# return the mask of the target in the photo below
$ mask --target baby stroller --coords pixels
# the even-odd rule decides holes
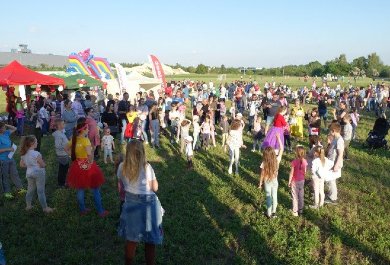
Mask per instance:
[[[388,133],[390,126],[386,119],[384,118],[378,118],[375,122],[373,129],[369,132],[368,137],[366,140],[366,144],[367,143],[369,148],[374,149],[380,148],[382,147],[387,148],[387,142],[385,139]]]

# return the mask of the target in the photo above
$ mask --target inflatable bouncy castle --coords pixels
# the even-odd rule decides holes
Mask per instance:
[[[69,64],[67,72],[76,72],[85,75],[90,75],[96,78],[101,79],[114,79],[114,76],[111,70],[110,65],[107,59],[99,57],[95,57],[90,54],[90,49],[85,50],[85,51],[77,53],[73,53],[68,56]]]

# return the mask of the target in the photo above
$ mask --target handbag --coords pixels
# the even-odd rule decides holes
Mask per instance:
[[[133,138],[133,123],[127,123],[124,133],[124,137],[127,138]]]

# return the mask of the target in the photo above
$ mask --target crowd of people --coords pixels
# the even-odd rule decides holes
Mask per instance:
[[[295,153],[288,181],[292,196],[292,216],[302,215],[304,210],[304,182],[310,176],[313,194],[312,208],[318,209],[326,203],[338,203],[337,181],[341,176],[344,161],[350,160],[349,143],[358,137],[356,132],[361,111],[374,111],[376,115],[385,117],[389,103],[389,89],[385,84],[371,85],[366,88],[330,86],[326,82],[319,88],[314,81],[310,90],[306,87],[293,91],[287,85],[266,82],[262,88],[255,82],[236,81],[232,83],[216,86],[212,83],[185,81],[173,82],[157,92],[139,92],[130,102],[128,93],[109,95],[103,98],[88,94],[75,93],[73,100],[66,94],[37,98],[29,103],[28,109],[22,109],[18,98],[15,115],[11,113],[8,123],[0,123],[0,146],[1,180],[4,196],[8,199],[12,199],[10,179],[20,193],[26,193],[26,210],[32,210],[33,195],[37,192],[40,205],[46,214],[56,210],[48,206],[45,194],[45,162],[40,150],[42,137],[53,134],[58,165],[58,188],[75,188],[80,215],[90,214],[91,209],[86,206],[84,198],[86,189],[92,191],[97,213],[102,219],[110,213],[103,206],[100,189],[105,180],[103,172],[95,161],[103,152],[103,163],[116,163],[121,207],[119,235],[126,240],[125,256],[126,264],[132,264],[138,242],[145,242],[145,256],[147,264],[153,264],[155,257],[155,244],[161,244],[163,239],[162,218],[164,211],[157,196],[158,182],[152,166],[146,161],[145,146],[161,148],[160,137],[167,137],[170,143],[177,146],[188,162],[188,170],[196,170],[196,152],[205,152],[219,144],[229,156],[229,162],[226,166],[228,174],[239,174],[241,150],[246,148],[242,137],[246,134],[251,138],[252,152],[263,152],[260,164],[258,189],[264,188],[266,196],[266,208],[265,215],[269,218],[277,218],[279,164],[285,151]],[[26,168],[27,190],[23,188],[13,156],[15,149],[9,136],[15,132],[24,136],[24,122],[33,128],[33,134],[23,137],[20,149],[20,166]],[[115,140],[121,145],[126,145],[126,153],[114,160],[113,151],[116,147]],[[305,107],[310,102],[318,107]],[[325,197],[325,182],[328,187],[328,193]],[[153,213],[146,214],[151,208]],[[306,129],[308,138],[304,138]]]

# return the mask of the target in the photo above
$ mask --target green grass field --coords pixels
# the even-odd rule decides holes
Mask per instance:
[[[278,219],[269,220],[264,217],[265,203],[264,191],[257,190],[259,167],[262,154],[250,152],[250,148],[242,150],[240,176],[227,175],[228,157],[220,146],[221,139],[217,137],[218,147],[194,154],[194,171],[187,171],[185,157],[180,154],[177,145],[172,145],[162,136],[162,148],[157,150],[146,147],[148,159],[154,168],[160,185],[158,195],[166,212],[163,221],[165,233],[164,244],[157,249],[157,264],[171,265],[204,264],[390,264],[390,172],[390,152],[382,149],[373,151],[361,148],[362,144],[373,124],[375,117],[364,115],[357,130],[359,141],[352,143],[351,160],[345,164],[342,177],[338,184],[340,201],[338,205],[326,206],[320,210],[307,209],[302,217],[293,217],[290,212],[291,200],[288,186],[289,163],[293,158],[292,154],[284,154],[279,173],[279,195]],[[0,198],[0,237],[8,262],[13,265],[90,264],[96,265],[123,264],[123,241],[115,235],[119,211],[119,203],[113,166],[97,162],[102,166],[107,180],[102,188],[103,204],[111,212],[108,218],[100,219],[95,212],[80,218],[74,190],[56,190],[56,163],[52,137],[44,137],[42,143],[42,153],[47,162],[47,195],[49,206],[58,208],[54,214],[47,216],[43,214],[36,200],[34,210],[28,213],[24,211],[25,203],[22,195],[11,202]],[[308,182],[305,188],[305,206],[312,203]],[[143,247],[139,247],[136,264],[143,264]],[[86,204],[93,208],[92,195],[88,194]],[[251,146],[252,140],[245,135],[245,145]],[[26,183],[24,170],[20,170],[20,176]]]

